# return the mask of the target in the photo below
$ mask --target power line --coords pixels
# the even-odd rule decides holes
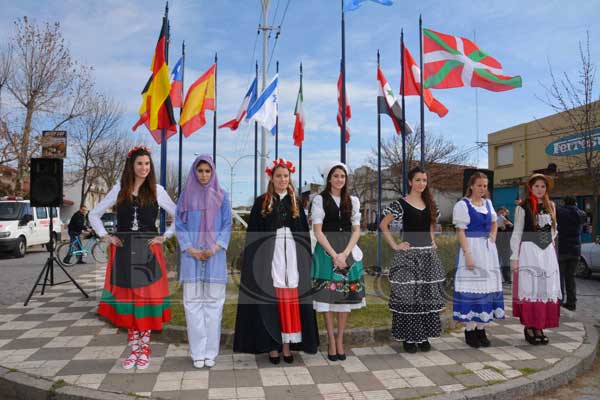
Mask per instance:
[[[276,29],[276,34],[275,39],[271,53],[269,57],[268,68],[267,66],[267,71],[269,70],[278,41],[279,37],[280,36],[282,27],[284,23],[291,0],[287,0],[287,3],[278,26]],[[279,1],[277,5],[278,7],[279,5]],[[270,33],[269,36],[270,38]]]

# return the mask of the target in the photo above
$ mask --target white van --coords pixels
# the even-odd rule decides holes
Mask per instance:
[[[27,247],[35,245],[45,245],[48,250],[50,250],[50,235],[49,228],[50,222],[49,213],[52,209],[53,217],[53,241],[55,244],[60,240],[61,234],[61,222],[58,208],[36,207],[30,207],[30,200],[23,200],[22,198],[13,196],[0,197],[0,251],[5,252],[11,252],[15,257],[19,258],[24,257]]]

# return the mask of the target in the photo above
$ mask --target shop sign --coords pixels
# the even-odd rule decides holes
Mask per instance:
[[[564,137],[557,140],[547,145],[545,152],[549,155],[554,156],[569,156],[584,153],[587,151],[600,151],[600,129],[596,129],[590,133],[581,133]]]

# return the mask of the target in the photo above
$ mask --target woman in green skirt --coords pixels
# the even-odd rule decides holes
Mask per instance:
[[[362,253],[357,245],[360,235],[360,204],[358,198],[349,195],[347,188],[348,171],[346,165],[333,161],[324,172],[326,189],[312,200],[311,214],[314,233],[318,242],[315,248],[312,267],[313,287],[315,291],[313,304],[316,311],[325,313],[325,319],[329,342],[328,347],[328,359],[334,361],[346,359],[343,344],[343,336],[349,311],[366,306],[362,259]],[[334,330],[334,312],[337,317],[337,337]]]

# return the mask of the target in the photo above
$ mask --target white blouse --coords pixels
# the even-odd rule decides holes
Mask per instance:
[[[323,206],[323,199],[321,195],[318,195],[313,198],[312,203],[311,212],[312,224],[322,224],[325,217],[325,212]],[[352,226],[360,226],[361,215],[360,212],[360,202],[358,198],[354,196],[351,196],[352,210],[351,216],[351,220]],[[338,196],[331,195],[337,206],[340,207],[341,200],[342,199]]]
[[[97,205],[89,212],[88,217],[91,226],[100,237],[104,237],[107,233],[101,220],[101,216],[105,213],[107,209],[115,205],[120,191],[120,185],[118,182]],[[163,235],[167,238],[172,237],[175,233],[175,225],[176,205],[162,186],[157,184],[156,187],[157,199],[158,205],[166,211],[173,219],[173,221]]]
[[[470,222],[470,218],[467,204],[461,199],[461,200],[456,203],[453,209],[453,223],[456,228],[462,229],[466,229]],[[487,214],[487,209],[485,203],[480,206],[474,205],[472,201],[468,198],[466,198],[471,204],[478,213]],[[491,212],[492,222],[495,222],[497,219],[497,215],[491,202],[488,198],[484,200],[490,205],[489,206]]]

